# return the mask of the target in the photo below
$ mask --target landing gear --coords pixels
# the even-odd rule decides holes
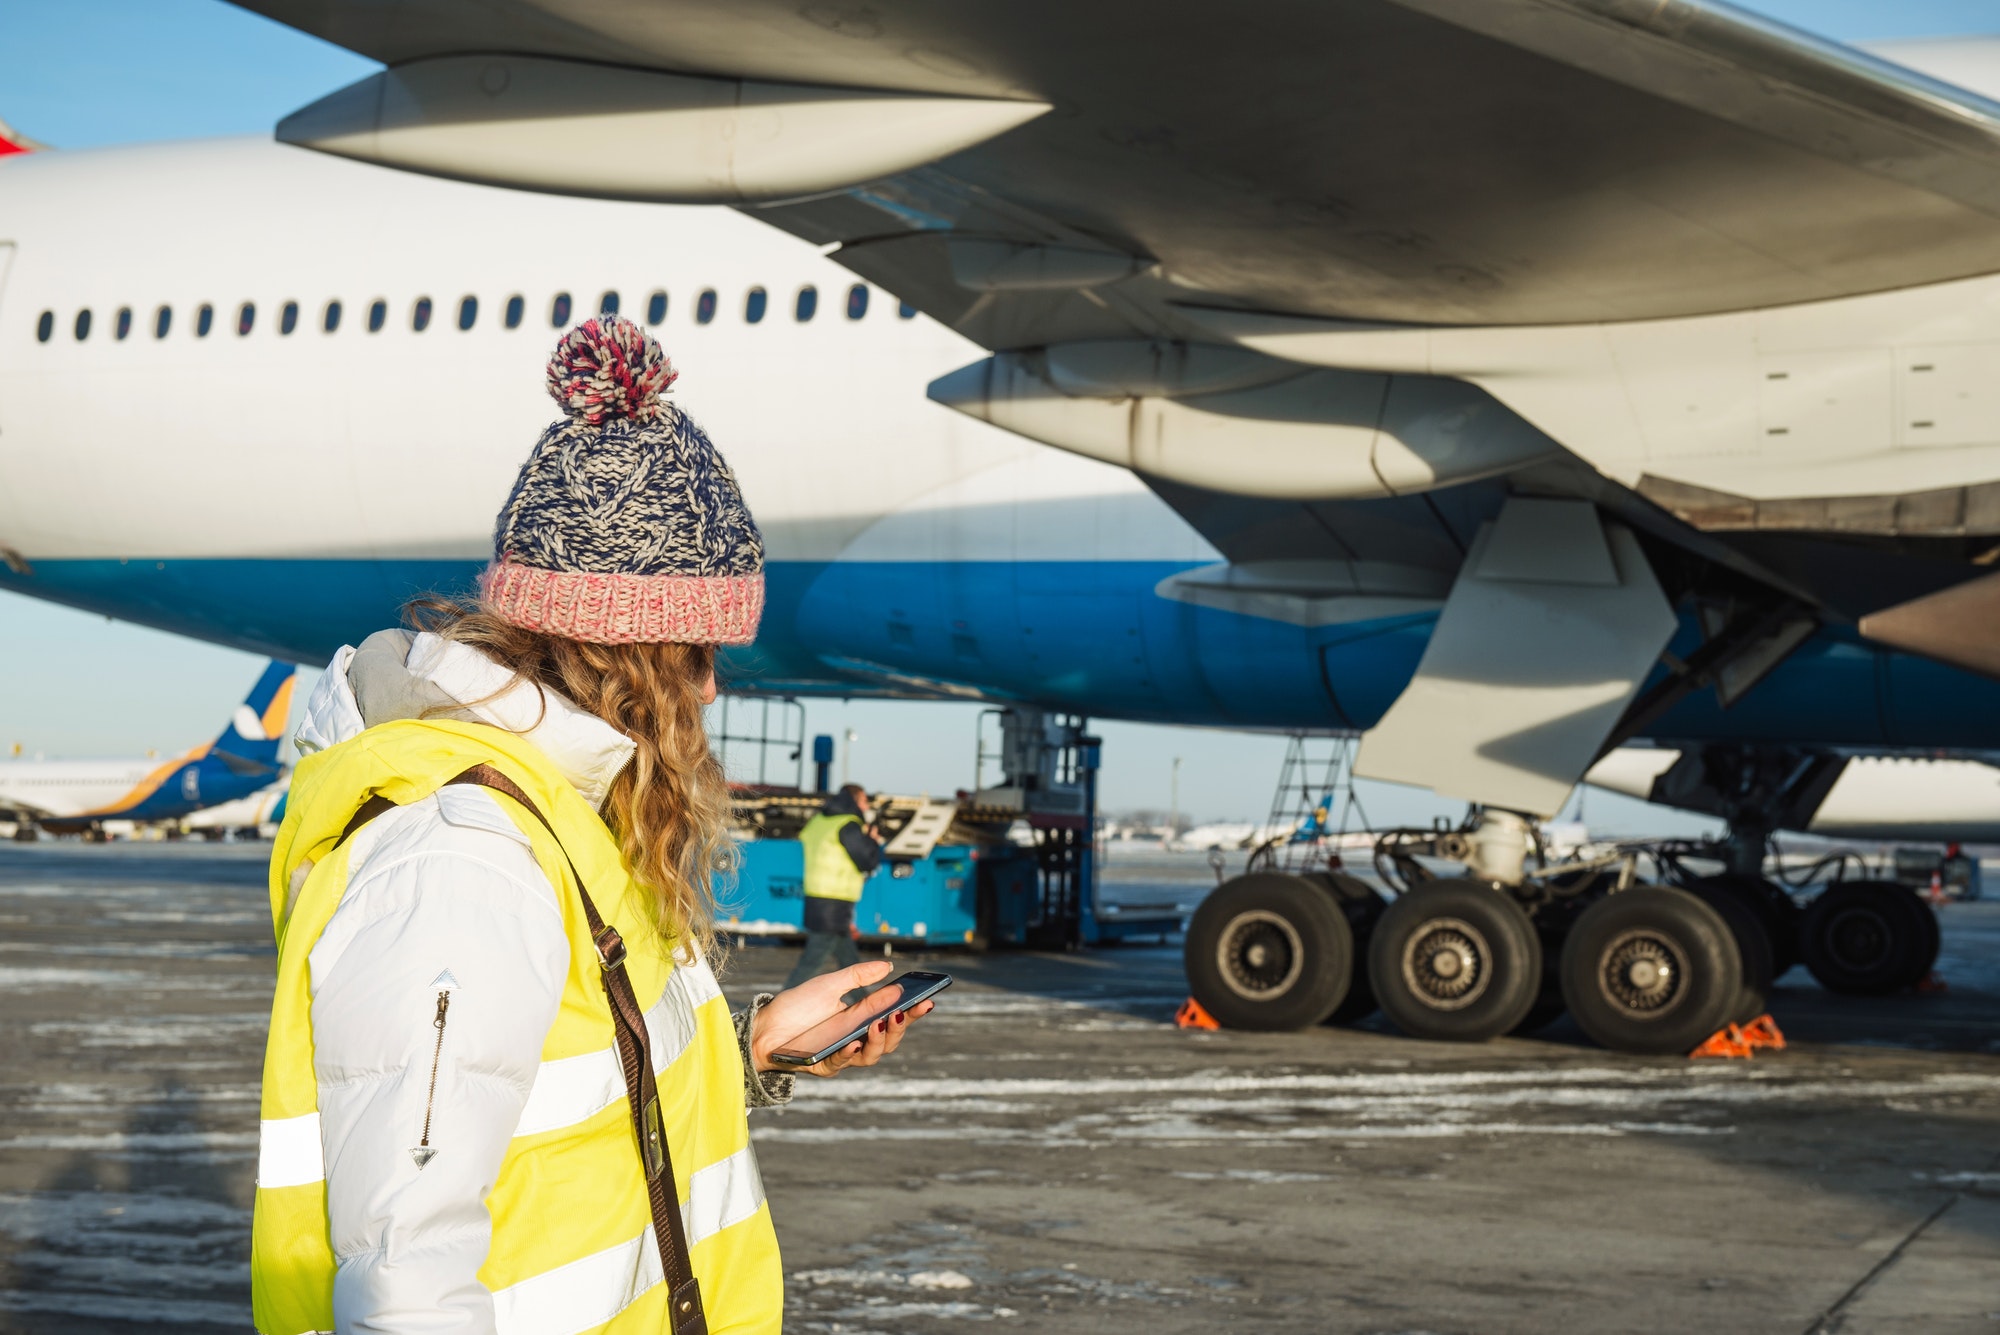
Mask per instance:
[[[1305,877],[1262,871],[1239,877],[1213,890],[1193,915],[1185,938],[1184,959],[1192,997],[1226,1028],[1266,1031],[1302,1029],[1324,1021],[1347,1000],[1354,973],[1354,936],[1347,918],[1327,888]]]
[[[1885,995],[1913,986],[1930,973],[1940,947],[1936,918],[1929,906],[1907,887],[1885,880],[1832,883],[1805,911],[1800,930],[1800,952],[1813,976],[1830,991],[1854,995]]]
[[[1437,880],[1416,886],[1387,907],[1373,933],[1368,956],[1369,981],[1381,1009],[1406,1033],[1414,1037],[1477,1042],[1506,1033],[1522,1022],[1537,999],[1542,971],[1542,946],[1528,915],[1505,890],[1483,881]]]
[[[1762,928],[1771,952],[1772,979],[1780,978],[1799,962],[1798,943],[1803,912],[1782,887],[1758,874],[1726,872],[1690,882],[1686,887],[1708,899],[1708,888],[1728,895],[1750,912]]]
[[[1687,889],[1717,914],[1729,929],[1741,966],[1741,980],[1736,999],[1725,1016],[1724,1024],[1745,1024],[1766,1013],[1774,979],[1773,946],[1763,924],[1742,897],[1729,888],[1699,883]]]
[[[1640,886],[1606,897],[1582,912],[1565,945],[1561,965],[1563,990],[1570,1014],[1589,1036],[1609,1049],[1640,1054],[1687,1053],[1724,1024],[1741,1001],[1744,968],[1730,927],[1716,911],[1690,893],[1665,886]]]
[[[1354,941],[1353,960],[1346,995],[1323,1023],[1336,1025],[1351,1024],[1368,1016],[1380,1008],[1365,964],[1373,933],[1387,907],[1384,900],[1365,882],[1341,872],[1319,872],[1305,875],[1305,879],[1323,886],[1332,897],[1346,919]]]

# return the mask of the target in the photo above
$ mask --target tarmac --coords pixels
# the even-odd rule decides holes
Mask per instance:
[[[1147,945],[1073,954],[924,955],[960,980],[888,1067],[805,1084],[791,1108],[754,1115],[753,1132],[786,1257],[788,1331],[901,1334],[985,1329],[1048,1332],[1651,1332],[2000,1332],[2000,902],[1944,909],[1943,992],[1867,1001],[1829,997],[1800,970],[1782,980],[1773,1009],[1792,1045],[1743,1063],[1632,1058],[1597,1050],[1564,1021],[1533,1038],[1466,1047],[1410,1042],[1381,1023],[1276,1036],[1177,1030],[1169,1018],[1184,993],[1177,945]],[[262,846],[0,844],[0,1331],[242,1331],[248,1329],[247,1244],[255,1164],[258,1081],[272,965]],[[1138,863],[1112,854],[1104,895],[1121,903],[1193,902],[1211,878],[1199,858]],[[794,952],[754,947],[735,954],[724,983],[737,1000],[784,977]]]

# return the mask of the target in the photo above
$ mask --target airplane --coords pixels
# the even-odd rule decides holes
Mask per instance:
[[[1734,1008],[1782,933],[1761,868],[1769,833],[1854,753],[2000,748],[2000,645],[1991,633],[2000,497],[2000,108],[1965,86],[2000,87],[1994,42],[1896,48],[1896,64],[1710,3],[1352,0],[1234,21],[1225,47],[1193,6],[939,12],[907,1],[794,9],[699,0],[662,26],[629,2],[569,13],[261,0],[246,7],[381,60],[387,69],[290,116],[269,141],[13,155],[0,170],[0,587],[306,662],[389,621],[409,593],[467,586],[520,453],[547,416],[536,373],[555,332],[596,309],[623,309],[656,328],[685,374],[677,393],[728,453],[768,539],[770,600],[759,644],[724,660],[736,690],[973,699],[1101,717],[1359,733],[1359,774],[1424,785],[1473,806],[1448,843],[1469,869],[1367,910],[1329,873],[1223,884],[1190,926],[1195,997],[1226,1024],[1283,1029],[1321,1021],[1366,988],[1413,1035],[1473,1040],[1509,1031],[1555,997],[1611,1047],[1683,1052]],[[1726,869],[1686,892],[1554,883],[1529,864],[1531,834],[1602,754],[1639,738],[1681,748],[1731,797]],[[1857,990],[1904,986],[1936,932],[1886,888],[1860,888],[1802,928],[1817,940],[1884,940]]]
[[[247,795],[190,813],[177,822],[182,833],[220,840],[233,831],[256,831],[264,827],[282,824],[286,808],[290,779],[288,772],[275,782]]]
[[[174,821],[211,806],[241,798],[271,785],[279,773],[277,755],[289,716],[296,671],[292,664],[274,661],[265,668],[216,740],[163,762],[155,758],[93,760],[0,759],[0,811],[16,823],[16,839],[33,840],[36,830],[101,837],[105,821]]]

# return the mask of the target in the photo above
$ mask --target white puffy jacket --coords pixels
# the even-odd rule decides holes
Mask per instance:
[[[465,785],[389,811],[356,834],[346,893],[309,957],[313,1028],[332,1238],[338,1265],[334,1307],[340,1332],[485,1334],[494,1330],[493,1300],[477,1278],[492,1236],[484,1201],[526,1103],[562,993],[569,953],[554,889],[518,828],[486,790]],[[336,654],[312,695],[294,741],[305,754],[345,741],[372,724],[433,713],[505,727],[533,741],[595,807],[636,748],[628,736],[556,695],[521,681],[474,649],[431,636],[386,630]],[[428,1016],[375,1000],[402,992],[412,974],[440,978],[440,987],[479,987],[487,1004],[451,1012],[459,1078],[437,1088],[434,1121],[454,1128],[454,1143],[427,1165],[423,1193],[393,1192],[389,1183],[404,1176],[409,1097],[422,1098],[433,1034]],[[746,1080],[752,1104],[769,1105],[790,1096],[790,1077]],[[755,1005],[738,1019],[741,1035],[754,1017]],[[696,962],[708,988],[715,985],[705,963]]]

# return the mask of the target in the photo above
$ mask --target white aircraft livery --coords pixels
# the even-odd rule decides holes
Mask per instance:
[[[490,519],[549,408],[538,371],[558,332],[603,309],[651,326],[683,373],[675,395],[727,453],[767,539],[769,598],[759,643],[724,660],[737,690],[985,699],[1098,716],[1360,733],[1357,771],[1472,802],[1477,875],[1524,896],[1524,820],[1551,815],[1594,761],[1633,738],[1675,749],[1652,794],[1725,815],[1752,878],[1771,829],[1805,827],[1852,755],[2000,749],[2000,103],[2000,42],[1925,44],[1870,55],[1695,0],[1357,0],[1272,10],[1215,48],[1210,9],[1185,3],[936,7],[900,0],[855,7],[691,0],[660,24],[640,0],[594,5],[254,0],[247,7],[370,56],[387,68],[281,121],[275,138],[0,159],[0,587],[306,662],[389,621],[413,592],[465,588],[490,550]],[[1251,974],[1235,1014],[1286,1024],[1335,1001]],[[1226,886],[1199,948],[1241,962]]]

